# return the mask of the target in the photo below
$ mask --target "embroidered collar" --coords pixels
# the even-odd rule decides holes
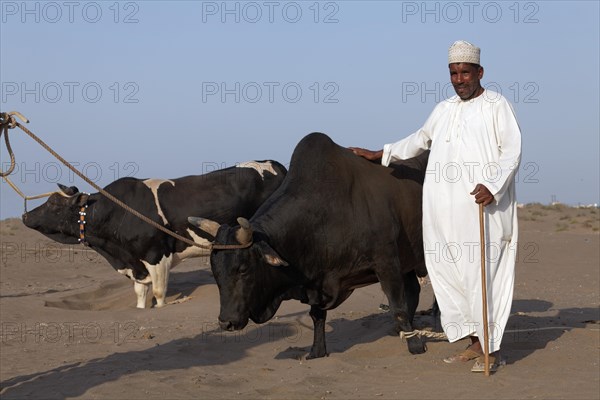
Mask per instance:
[[[85,227],[86,223],[85,219],[87,214],[86,211],[88,207],[88,205],[86,204],[80,208],[79,214],[80,216],[78,221],[79,225],[79,233],[80,237],[78,239],[79,243],[85,246],[88,246],[89,244],[85,239]]]

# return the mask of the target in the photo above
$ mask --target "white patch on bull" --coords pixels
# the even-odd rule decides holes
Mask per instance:
[[[145,308],[146,304],[147,295],[149,288],[149,284],[147,283],[141,283],[137,281],[134,281],[134,290],[137,296],[137,303],[136,307],[141,309]]]
[[[173,264],[171,268],[187,258],[197,257],[210,255],[210,250],[201,248],[196,246],[190,246],[180,252],[174,254]],[[189,234],[194,242],[203,245],[209,246],[211,243],[210,241],[199,236],[194,232],[190,229],[187,229],[188,234]]]
[[[142,284],[146,284],[148,285],[152,283],[152,280],[150,275],[147,275],[144,279],[140,280],[139,279],[135,279],[135,281]]]
[[[170,269],[174,267],[187,258],[210,255],[210,250],[201,248],[196,246],[189,246],[181,252],[172,254],[165,256],[155,265],[151,265],[146,261],[140,260],[149,272],[148,276],[142,280],[138,280],[134,279],[134,289],[138,297],[137,304],[137,308],[145,308],[146,296],[148,289],[148,285],[152,283],[153,294],[156,299],[156,306],[161,307],[165,305],[165,300],[168,283]],[[204,245],[210,245],[211,242],[195,234],[191,229],[187,229],[188,233],[195,242]],[[131,269],[122,269],[118,272],[133,278]]]
[[[168,256],[164,256],[157,265],[152,265],[143,260],[140,260],[147,269],[151,277],[153,294],[156,300],[156,307],[163,307],[165,304],[165,298],[168,285],[169,271],[173,263],[173,254]]]
[[[165,225],[169,224],[162,210],[158,197],[158,189],[161,184],[167,182],[175,186],[174,182],[170,180],[158,179],[148,179],[142,182],[152,191],[159,216],[162,218],[164,226]]]
[[[151,280],[150,276],[146,276],[145,278],[141,280],[137,279],[134,278],[131,268],[124,268],[117,270],[117,271],[122,274],[135,281],[139,283],[147,284],[151,284]]]
[[[137,296],[137,308],[145,308],[147,295],[149,288],[149,284],[153,282],[150,275],[146,276],[143,280],[134,279],[131,267],[116,270],[120,273],[126,276],[134,281],[134,290]]]
[[[122,274],[126,276],[130,279],[135,280],[133,276],[132,271],[130,268],[124,268],[122,269],[118,269],[117,271]]]
[[[273,175],[277,175],[277,172],[275,171],[271,162],[263,162],[250,161],[237,164],[236,167],[241,168],[252,168],[256,170],[264,181],[264,172],[267,171],[273,174]]]

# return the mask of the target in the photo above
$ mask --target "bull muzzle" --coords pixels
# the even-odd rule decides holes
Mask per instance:
[[[26,212],[22,214],[22,221],[26,226],[31,228],[30,224],[31,220],[30,219],[29,214],[30,213]]]
[[[223,320],[219,317],[219,325],[222,330],[229,331],[235,331],[244,329],[248,323],[248,319],[242,320],[241,321]]]
[[[230,321],[223,321],[219,320],[219,325],[222,330],[229,331],[235,331],[233,323]]]

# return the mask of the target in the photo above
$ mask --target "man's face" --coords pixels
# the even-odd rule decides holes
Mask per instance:
[[[483,67],[468,63],[451,63],[449,67],[451,82],[458,96],[463,100],[468,100],[476,97],[483,93],[483,89],[480,84],[480,81],[483,76]]]

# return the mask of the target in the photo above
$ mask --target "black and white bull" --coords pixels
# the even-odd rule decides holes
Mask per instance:
[[[186,258],[208,255],[208,250],[184,243],[140,220],[99,193],[89,194],[79,192],[77,188],[58,185],[66,196],[54,194],[42,205],[22,216],[25,225],[60,243],[75,244],[81,239],[106,259],[116,270],[132,279],[137,297],[137,308],[144,308],[150,282],[157,307],[164,306],[170,269]],[[214,220],[224,223],[233,223],[239,215],[250,217],[280,184],[283,180],[287,171],[280,163],[273,161],[251,161],[232,167],[200,175],[167,180],[161,179],[150,179],[122,178],[106,186],[105,190],[136,210],[169,229],[199,244],[209,244],[204,233],[188,224],[187,217],[191,215],[211,215]],[[80,236],[79,211],[86,212],[84,231]]]
[[[397,331],[412,332],[412,322],[419,299],[420,288],[417,277],[426,275],[423,250],[421,217],[422,189],[428,154],[388,167],[370,162],[337,145],[325,134],[313,133],[301,140],[294,151],[287,176],[279,188],[258,210],[250,220],[238,219],[239,226],[220,224],[209,219],[191,217],[189,221],[211,235],[215,244],[252,244],[242,249],[212,250],[211,267],[220,292],[220,308],[219,323],[224,330],[242,330],[250,320],[261,324],[272,318],[283,300],[294,299],[310,305],[310,315],[314,324],[314,340],[308,359],[326,356],[325,331],[326,313],[346,300],[356,288],[379,282],[388,299]],[[407,339],[409,351],[416,354],[425,351],[421,338],[415,336]]]

